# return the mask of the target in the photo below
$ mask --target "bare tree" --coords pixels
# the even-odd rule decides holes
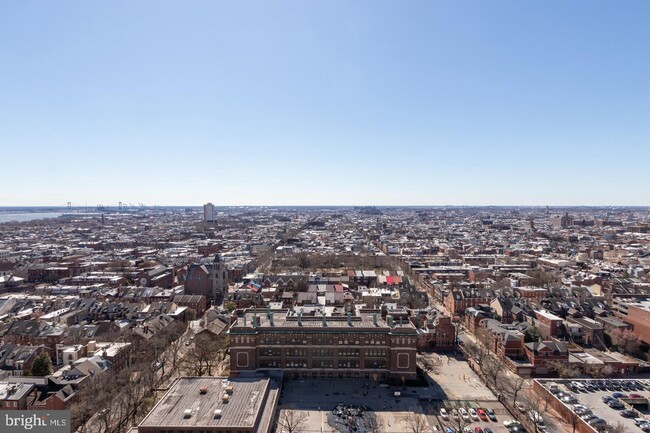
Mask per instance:
[[[564,421],[566,421],[572,429],[572,433],[576,432],[578,426],[582,420],[579,415],[574,412],[576,411],[570,410],[569,413],[568,417],[564,418]]]
[[[365,412],[363,416],[363,423],[366,432],[373,433],[381,433],[384,427],[383,422],[378,418],[374,412]]]
[[[278,426],[282,429],[281,431],[285,433],[299,433],[303,431],[306,426],[308,419],[308,413],[303,411],[289,410],[282,410],[278,419]]]
[[[557,373],[559,377],[564,378],[571,378],[575,377],[579,375],[579,371],[575,368],[571,366],[568,362],[555,361],[547,363],[549,368]]]
[[[123,369],[118,372],[108,371],[87,379],[87,384],[78,391],[78,397],[70,407],[71,413],[72,429],[81,433],[89,432],[98,433],[112,433],[123,431],[127,427],[136,423],[136,417],[144,411],[153,392],[157,385],[157,379],[154,368],[150,362],[144,362],[128,368]]]
[[[193,376],[211,376],[220,363],[223,352],[227,346],[227,339],[223,336],[214,336],[207,333],[200,333],[195,336],[194,344],[185,357],[183,361],[183,366],[187,374]]]
[[[430,355],[422,354],[418,354],[416,357],[417,362],[424,373],[427,374],[430,372],[437,374],[439,370],[439,364],[433,359],[432,359]]]
[[[527,400],[530,406],[534,408],[539,412],[545,413],[549,413],[550,406],[551,402],[555,399],[554,395],[549,392],[545,391],[540,393],[528,393],[528,398]]]
[[[628,330],[620,330],[616,329],[610,333],[612,344],[618,348],[618,350],[624,353],[632,355],[636,355],[639,351],[641,345],[641,341],[639,339],[632,331]]]
[[[498,381],[500,373],[504,370],[505,366],[503,362],[498,359],[493,357],[489,357],[483,364],[482,369],[486,376],[491,380],[492,384],[495,388],[499,387]]]
[[[424,416],[420,414],[414,413],[409,413],[404,419],[403,421],[406,426],[407,431],[414,433],[423,433],[428,430],[428,424]]]
[[[513,405],[516,404],[518,398],[521,391],[526,387],[527,383],[525,379],[519,376],[518,375],[515,379],[509,382],[509,390],[512,394],[512,401]]]
[[[489,351],[486,345],[480,343],[468,342],[465,346],[473,359],[479,367],[479,368],[483,369],[483,365],[486,359],[490,356]]]

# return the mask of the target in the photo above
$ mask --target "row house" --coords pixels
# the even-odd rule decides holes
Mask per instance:
[[[444,299],[444,307],[452,314],[459,315],[467,309],[471,307],[475,307],[481,304],[489,304],[494,296],[492,292],[488,289],[482,289],[468,288],[460,289],[451,289]]]

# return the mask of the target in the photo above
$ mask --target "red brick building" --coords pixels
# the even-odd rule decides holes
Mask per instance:
[[[408,320],[395,320],[389,314],[384,321],[379,314],[356,316],[327,316],[320,313],[303,315],[299,312],[286,311],[276,312],[260,310],[249,310],[232,324],[229,331],[230,345],[231,375],[237,376],[240,372],[256,370],[281,370],[291,377],[322,378],[416,379],[416,348],[418,333],[414,325]]]
[[[428,350],[432,349],[445,350],[450,350],[456,347],[456,327],[453,323],[451,317],[447,316],[440,316],[431,321],[427,321],[424,329],[418,330],[420,334],[417,341],[417,348],[421,350]]]
[[[553,371],[553,367],[552,364],[556,362],[564,364],[568,364],[569,354],[567,347],[563,342],[552,342],[546,341],[544,342],[533,342],[525,344],[526,355],[533,366],[532,374],[539,375],[547,374]]]
[[[490,304],[493,297],[492,292],[488,289],[470,289],[451,289],[444,299],[444,306],[452,315],[459,315],[469,308],[471,307],[475,307],[481,304]]]
[[[650,344],[650,302],[646,301],[636,303],[630,303],[627,307],[627,315],[623,317],[623,321],[633,326],[633,333],[641,340],[647,344]]]

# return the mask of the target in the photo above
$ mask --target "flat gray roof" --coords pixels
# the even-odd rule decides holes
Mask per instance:
[[[183,377],[176,380],[169,390],[141,423],[139,427],[219,427],[225,429],[238,427],[253,428],[266,409],[272,411],[276,408],[274,404],[266,404],[267,396],[278,391],[278,385],[275,380],[267,377],[244,377],[230,378],[198,377]],[[234,388],[229,397],[229,401],[225,404],[222,399],[229,384]],[[217,409],[221,410],[221,416],[216,418],[214,413]],[[189,417],[185,416],[185,411],[189,409],[192,411]],[[208,390],[204,395],[200,391],[204,386]]]

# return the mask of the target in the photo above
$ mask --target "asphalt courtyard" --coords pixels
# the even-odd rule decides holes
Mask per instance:
[[[338,404],[356,405],[363,404],[376,414],[378,419],[383,426],[381,430],[387,432],[401,433],[407,430],[403,421],[410,413],[423,413],[416,394],[395,396],[395,389],[382,386],[378,383],[371,380],[355,380],[341,379],[337,380],[315,379],[286,379],[281,394],[279,410],[292,410],[303,411],[308,414],[307,426],[303,429],[304,433],[319,432],[329,433],[338,431],[328,425],[327,416]],[[399,394],[407,394],[402,389]],[[278,428],[278,433],[282,431]]]
[[[403,433],[409,430],[406,419],[414,413],[424,417],[429,425],[425,431],[442,431],[445,426],[454,426],[453,422],[439,417],[439,408],[492,408],[497,415],[498,421],[475,421],[465,424],[472,428],[479,426],[483,428],[490,427],[494,433],[507,433],[502,421],[513,418],[507,410],[469,367],[463,357],[448,357],[443,354],[430,354],[438,363],[437,369],[429,374],[430,387],[388,387],[371,380],[361,380],[339,379],[332,380],[310,379],[285,379],[281,395],[279,410],[294,410],[306,412],[308,419],[303,433],[323,432],[328,433],[338,432],[328,422],[328,416],[337,405],[364,405],[377,416],[382,432],[391,433]],[[278,427],[277,433],[283,431]]]

